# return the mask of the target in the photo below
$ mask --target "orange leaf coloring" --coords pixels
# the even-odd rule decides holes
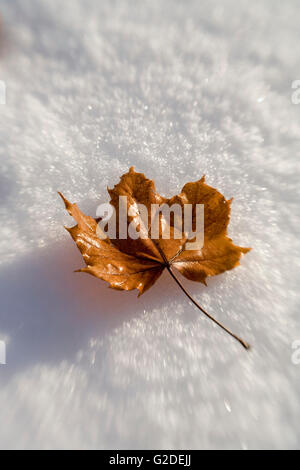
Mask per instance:
[[[206,284],[206,277],[216,275],[232,269],[238,265],[242,254],[246,253],[251,249],[236,246],[227,235],[227,229],[230,218],[230,207],[232,200],[226,200],[222,194],[215,189],[207,185],[203,176],[199,181],[188,183],[184,186],[180,194],[168,199],[158,194],[155,188],[154,182],[146,178],[144,174],[135,172],[133,166],[129,172],[123,175],[119,183],[112,189],[107,189],[111,198],[110,203],[115,209],[118,229],[120,212],[119,201],[119,196],[127,196],[127,210],[142,203],[148,210],[150,228],[151,204],[166,204],[170,207],[174,204],[179,204],[182,208],[186,204],[192,204],[193,230],[196,204],[204,204],[204,242],[201,250],[186,249],[188,241],[186,234],[182,231],[179,238],[175,236],[175,225],[174,220],[170,222],[170,239],[164,239],[160,236],[154,241],[150,236],[134,239],[129,237],[121,239],[117,230],[115,239],[100,239],[97,234],[97,220],[82,213],[76,204],[72,204],[60,193],[68,212],[76,221],[78,225],[67,229],[75,242],[84,259],[86,266],[78,271],[89,273],[108,282],[110,287],[119,290],[127,290],[138,289],[140,295],[150,288],[157,280],[166,267],[176,280],[173,270],[175,268],[188,279]],[[127,228],[134,219],[139,231],[143,230],[143,220],[138,212],[127,216]],[[244,347],[249,346],[207,314],[195,301],[191,299],[204,313],[242,343]],[[178,279],[178,284],[185,290]]]

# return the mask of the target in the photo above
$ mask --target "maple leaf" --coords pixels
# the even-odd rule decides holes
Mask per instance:
[[[129,171],[121,177],[120,182],[108,191],[111,198],[110,203],[115,208],[116,220],[116,236],[112,238],[99,238],[97,229],[99,221],[83,214],[76,204],[72,204],[60,193],[68,212],[76,221],[78,225],[67,229],[83,256],[86,266],[78,271],[91,274],[109,283],[109,287],[120,290],[138,289],[140,296],[155,283],[162,273],[166,269],[189,298],[201,311],[241,343],[245,348],[249,348],[248,344],[235,335],[205,311],[190,295],[174,273],[173,268],[177,270],[188,279],[206,284],[206,278],[232,269],[238,265],[241,255],[246,253],[251,249],[236,246],[227,235],[227,228],[230,218],[230,208],[232,200],[226,200],[221,193],[206,184],[203,176],[199,181],[188,183],[184,186],[180,194],[168,199],[158,194],[153,181],[146,178],[144,174],[135,172],[132,166]],[[189,203],[192,208],[192,230],[196,225],[196,207],[200,204],[204,205],[204,227],[202,249],[187,249],[187,244],[193,242],[183,230],[179,234],[174,216],[169,221],[169,236],[166,240],[162,235],[162,219],[159,220],[159,239],[152,239],[149,233],[151,226],[151,206],[156,205],[166,205],[170,207],[176,204],[183,208]],[[119,233],[119,218],[121,217],[120,196],[126,196],[127,205],[126,212],[127,216],[126,220],[127,228],[134,222],[138,232],[146,231],[147,236],[134,239],[130,237],[122,238]],[[133,211],[129,208],[137,208],[141,203],[147,208],[148,220],[145,221],[138,210]]]

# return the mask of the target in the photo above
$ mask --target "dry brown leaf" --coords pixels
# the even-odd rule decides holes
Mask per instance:
[[[170,206],[177,203],[182,207],[186,204],[191,204],[193,208],[193,229],[195,228],[196,204],[204,204],[204,243],[202,249],[197,251],[185,249],[188,241],[183,229],[179,238],[175,238],[175,228],[174,219],[170,224],[170,239],[166,240],[161,237],[157,240],[153,240],[149,235],[146,239],[139,238],[135,240],[129,237],[120,240],[118,232],[115,239],[100,239],[97,234],[97,220],[82,213],[76,204],[72,204],[59,192],[65,203],[66,208],[71,216],[76,220],[77,225],[67,229],[77,245],[87,266],[79,270],[93,275],[108,282],[110,287],[119,290],[127,290],[138,289],[140,295],[150,288],[160,276],[162,272],[166,268],[189,297],[187,292],[173,272],[173,268],[177,269],[180,273],[188,279],[206,284],[206,278],[232,269],[238,265],[241,255],[246,253],[251,249],[236,246],[227,235],[227,228],[230,218],[230,210],[231,200],[226,200],[223,195],[213,188],[207,185],[203,176],[199,181],[185,184],[180,194],[169,199],[163,197],[156,192],[154,182],[146,178],[144,174],[135,172],[133,166],[129,172],[123,175],[119,183],[112,189],[108,189],[111,198],[110,203],[116,210],[117,224],[118,228],[119,208],[119,196],[127,196],[127,209],[138,204],[144,204],[148,210],[150,228],[151,204],[166,204]],[[139,213],[127,217],[127,228],[134,219],[141,231],[144,225]],[[204,313],[248,348],[248,345],[230,332],[206,312],[191,298],[191,299]]]

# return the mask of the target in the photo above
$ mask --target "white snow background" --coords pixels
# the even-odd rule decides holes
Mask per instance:
[[[292,81],[300,78],[299,1],[255,0],[191,1],[1,0],[0,79],[7,83],[6,105],[0,105],[1,172],[0,177],[1,217],[0,258],[0,339],[7,344],[7,365],[0,365],[0,448],[98,448],[102,449],[153,448],[238,448],[298,448],[300,440],[300,366],[292,363],[292,342],[300,339],[299,300],[299,235],[300,105],[292,104]],[[74,225],[57,194],[57,189],[94,217],[97,204],[108,201],[107,186],[112,187],[131,164],[155,181],[159,192],[168,196],[178,193],[185,182],[196,180],[206,173],[207,182],[234,199],[229,234],[237,244],[254,248],[243,260],[240,267],[208,281],[208,288],[184,279],[185,286],[207,310],[253,345],[249,353],[197,311],[166,272],[152,289],[139,299],[136,292],[118,292],[107,288],[107,284],[88,275],[72,273],[85,263],[63,225]]]

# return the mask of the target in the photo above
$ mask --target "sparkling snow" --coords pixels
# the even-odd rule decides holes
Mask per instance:
[[[300,105],[292,104],[292,81],[300,79],[299,0],[180,1],[170,0],[117,1],[77,0],[1,0],[0,78],[7,86],[6,105],[1,104],[0,241],[0,340],[6,343],[6,365],[0,365],[0,448],[239,448],[297,448],[300,442],[300,366],[292,362],[293,342],[300,339],[300,233],[299,194],[300,158]],[[84,263],[63,225],[73,225],[57,194],[57,189],[93,216],[99,203],[108,201],[106,186],[113,186],[130,165],[156,181],[158,191],[168,196],[177,193],[185,183],[205,175],[208,183],[234,199],[229,233],[237,244],[254,247],[237,269],[208,281],[208,288],[184,280],[186,287],[206,309],[254,346],[249,354],[196,310],[166,272],[152,289],[138,300],[137,293],[112,292],[103,281],[73,271]]]

